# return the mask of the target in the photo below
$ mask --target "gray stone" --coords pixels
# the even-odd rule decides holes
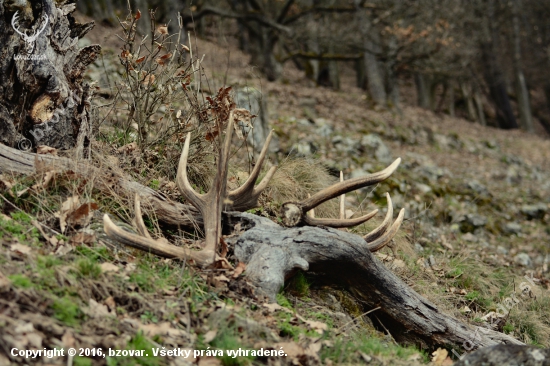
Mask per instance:
[[[468,181],[467,186],[468,188],[478,195],[485,196],[489,195],[489,191],[486,186],[485,186],[478,181],[476,180],[470,180],[472,181]]]
[[[421,183],[416,183],[415,185],[416,187],[421,193],[426,194],[432,191],[432,188],[428,185]]]
[[[517,165],[511,165],[507,170],[506,174],[506,178],[505,178],[508,184],[517,184],[521,183],[522,179],[522,177],[520,173],[520,167]]]
[[[508,250],[504,247],[499,245],[496,249],[497,253],[504,255],[507,255],[508,254]]]
[[[519,224],[516,222],[509,222],[505,224],[503,228],[502,228],[504,232],[511,235],[514,234],[520,234],[522,229],[520,224]]]
[[[487,223],[487,217],[477,214],[467,214],[461,216],[457,219],[460,229],[460,231],[464,233],[473,233],[476,229],[484,227]]]
[[[425,250],[424,249],[418,242],[415,242],[414,247],[414,248],[417,252],[421,252]]]
[[[332,138],[332,143],[337,150],[343,152],[347,154],[359,154],[359,152],[360,144],[356,141],[348,137],[344,137],[340,135],[337,135]]]
[[[389,149],[386,145],[382,140],[379,135],[375,134],[369,134],[362,137],[361,145],[366,151],[372,155],[379,161],[383,163],[389,163],[393,161],[392,155]]]
[[[524,253],[518,253],[514,258],[514,262],[522,266],[528,267],[526,266],[531,266],[532,262],[531,259],[528,254]]]
[[[326,138],[330,137],[333,134],[334,130],[333,125],[328,120],[321,118],[315,119],[315,123],[317,127],[316,129],[316,133],[320,136]]]
[[[524,205],[521,207],[521,211],[527,218],[531,220],[534,219],[543,219],[548,209],[547,205],[543,203],[537,203],[539,204],[528,205]]]

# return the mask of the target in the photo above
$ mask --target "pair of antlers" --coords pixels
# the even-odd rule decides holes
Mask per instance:
[[[217,247],[221,237],[222,211],[245,211],[258,206],[258,198],[266,187],[276,171],[276,166],[271,168],[257,186],[255,185],[267,153],[273,132],[268,135],[255,166],[249,177],[241,187],[227,192],[228,163],[234,123],[249,112],[243,109],[234,109],[230,113],[224,144],[219,153],[216,177],[209,192],[205,194],[199,194],[192,187],[187,178],[187,163],[191,137],[189,132],[179,161],[177,176],[177,185],[183,197],[201,213],[204,223],[205,241],[204,250],[192,251],[168,243],[164,238],[155,240],[150,237],[142,220],[139,197],[135,199],[136,225],[140,235],[130,233],[116,226],[106,214],[104,218],[104,230],[109,237],[124,244],[154,253],[161,256],[183,258],[194,261],[198,266],[205,267],[223,259],[217,255]],[[365,176],[342,181],[324,189],[302,201],[284,203],[281,210],[281,220],[285,226],[290,227],[301,225],[319,226],[318,225],[340,228],[355,226],[365,222],[375,216],[378,210],[357,218],[343,219],[343,210],[341,209],[340,219],[315,218],[311,213],[315,207],[333,198],[341,196],[341,208],[345,194],[361,188],[379,183],[389,177],[396,169],[401,161],[399,157],[392,164],[382,171]],[[364,237],[369,251],[377,251],[389,243],[397,232],[403,220],[404,208],[400,212],[396,220],[392,225],[393,209],[391,197],[387,193],[388,211],[382,224]]]

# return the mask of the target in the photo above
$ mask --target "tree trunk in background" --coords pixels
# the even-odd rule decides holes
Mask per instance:
[[[520,27],[518,14],[520,10],[519,0],[514,0],[512,14],[513,14],[514,44],[514,67],[516,90],[519,114],[522,128],[527,131],[533,133],[534,131],[532,114],[530,104],[529,92],[526,83],[521,64]]]
[[[449,106],[449,114],[452,118],[456,116],[455,111],[455,83],[453,80],[449,80],[448,83]]]
[[[69,149],[77,146],[77,154],[82,154],[85,147],[89,147],[89,138],[92,134],[89,115],[90,95],[89,86],[82,83],[83,73],[87,66],[96,59],[101,49],[97,44],[80,49],[77,41],[93,28],[94,23],[78,24],[71,15],[75,8],[75,4],[69,4],[57,9],[54,0],[45,0],[41,2],[19,1],[15,6],[0,2],[0,43],[2,47],[0,62],[0,142],[27,150],[34,146],[45,145],[60,149]],[[16,26],[22,34],[18,34],[10,24],[17,10]],[[36,40],[24,39],[30,34],[36,35]]]
[[[429,81],[427,76],[423,74],[417,73],[415,76],[415,82],[417,93],[417,102],[419,107],[426,109],[431,109],[431,94],[430,89],[431,89]]]
[[[473,99],[471,90],[470,89],[470,85],[464,81],[460,81],[460,86],[462,93],[463,97],[465,100],[467,105],[468,117],[471,121],[477,121],[476,113]]]
[[[485,70],[485,78],[489,88],[491,97],[496,106],[497,120],[500,128],[507,129],[514,129],[518,128],[517,122],[512,110],[507,91],[505,77],[498,62],[496,52],[499,48],[498,43],[498,31],[494,19],[494,0],[488,0],[488,13],[483,25],[485,36],[485,40],[480,44],[483,62]]]
[[[361,25],[361,35],[363,43],[363,58],[365,73],[367,81],[367,87],[370,95],[374,102],[380,105],[386,105],[387,98],[384,86],[384,79],[376,55],[379,46],[376,44],[377,36],[371,25],[371,22],[369,18],[359,6],[359,0],[355,0],[355,5],[357,9],[357,14],[358,20]]]
[[[483,107],[483,105],[480,91],[476,88],[473,93],[476,106],[477,110],[477,114],[479,122],[482,126],[486,126],[487,124]]]
[[[364,66],[364,62],[363,58],[360,58],[353,62],[355,63],[354,64],[356,73],[356,86],[364,90],[366,90],[367,86],[366,85],[366,78]]]

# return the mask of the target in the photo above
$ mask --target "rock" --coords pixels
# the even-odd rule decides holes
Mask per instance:
[[[489,195],[489,191],[486,186],[485,186],[478,181],[476,180],[470,180],[472,181],[468,181],[467,186],[468,188],[478,195],[483,196],[487,196]]]
[[[348,137],[344,137],[340,135],[337,135],[332,138],[332,143],[337,150],[343,152],[347,154],[353,154],[358,155],[359,153],[360,144],[356,141]]]
[[[310,156],[316,152],[317,150],[317,146],[311,142],[304,141],[294,144],[291,149],[299,155],[304,156]]]
[[[520,224],[516,222],[507,222],[502,229],[505,233],[510,235],[515,234],[520,234],[522,229]]]
[[[317,134],[322,137],[327,138],[331,136],[333,134],[334,130],[332,122],[322,118],[319,118],[315,120],[316,127],[317,125],[316,132]]]
[[[477,242],[478,240],[478,238],[471,233],[468,232],[462,236],[462,238],[464,241],[473,242]]]
[[[435,165],[424,165],[417,167],[415,170],[418,174],[423,176],[430,182],[434,182],[444,176],[448,176],[451,174],[445,169],[443,169]]]
[[[514,262],[522,266],[528,267],[529,265],[530,267],[532,263],[531,259],[528,254],[524,253],[518,253],[514,258]]]
[[[425,184],[421,183],[416,183],[415,186],[421,193],[426,194],[432,191],[432,188],[429,186]]]
[[[517,184],[521,183],[522,179],[522,177],[519,170],[520,167],[517,165],[512,165],[507,169],[506,176],[506,182],[509,184]]]
[[[414,247],[414,248],[417,252],[421,252],[425,250],[424,249],[418,242],[415,242]]]
[[[461,232],[466,233],[470,233],[475,231],[476,229],[484,227],[487,223],[487,217],[477,214],[466,214],[458,218],[458,222]]]
[[[523,205],[521,208],[521,213],[525,215],[529,220],[536,219],[543,219],[548,209],[547,205],[543,203],[537,203],[539,204],[527,205]]]
[[[369,134],[362,137],[361,145],[367,153],[372,155],[379,161],[383,163],[391,163],[393,160],[392,155],[389,149],[382,140],[379,135],[375,134]]]
[[[502,246],[498,245],[496,249],[497,253],[504,255],[507,255],[508,254],[508,250]]]

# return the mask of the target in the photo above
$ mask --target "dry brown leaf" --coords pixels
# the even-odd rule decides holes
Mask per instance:
[[[89,303],[88,307],[83,307],[82,310],[85,314],[92,318],[98,318],[105,317],[111,315],[106,305],[101,304],[97,302],[93,299],[89,299]]]
[[[237,278],[243,273],[246,268],[246,264],[243,262],[239,262],[236,267],[234,272],[232,276],[232,278]]]
[[[136,150],[137,148],[137,144],[136,142],[132,142],[132,143],[127,144],[117,149],[118,154],[119,153],[123,153],[127,154]]]
[[[136,60],[136,63],[140,63],[144,61],[146,57],[147,56],[143,56],[141,57]]]
[[[157,32],[164,35],[168,34],[168,29],[166,25],[162,25],[157,28]]]
[[[74,246],[93,243],[96,239],[95,235],[94,234],[90,234],[83,232],[78,232],[69,239],[69,243]]]
[[[39,145],[37,148],[37,154],[48,154],[52,155],[57,156],[57,149],[44,145]]]
[[[135,16],[135,20],[139,20],[141,17],[141,13],[139,9],[138,9]]]
[[[221,250],[220,257],[225,259],[228,252],[228,246],[223,237],[220,237]]]
[[[87,226],[90,222],[93,215],[93,210],[97,210],[99,207],[97,204],[92,202],[93,203],[85,203],[79,206],[75,209],[68,211],[65,219],[67,224],[74,228]]]
[[[115,273],[119,271],[119,267],[117,265],[107,262],[105,262],[100,265],[100,266],[102,273],[112,272],[116,272]]]
[[[317,331],[317,332],[322,334],[324,332],[328,330],[328,328],[327,324],[317,321],[310,320],[306,320],[305,323],[313,330]]]
[[[30,253],[31,252],[31,248],[29,246],[18,243],[17,244],[13,244],[10,246],[10,250],[16,252],[20,254],[26,255]]]
[[[215,338],[217,334],[217,330],[211,330],[206,333],[205,332],[204,338],[204,342],[208,344],[209,343]]]
[[[80,204],[80,200],[79,196],[72,196],[62,203],[60,210],[53,215],[59,218],[60,224],[61,232],[64,233],[67,226],[67,221],[66,221],[68,214],[76,209]]]
[[[215,276],[213,278],[212,285],[216,288],[224,288],[230,280],[224,275],[222,273],[221,275]]]
[[[107,306],[110,311],[113,312],[116,310],[116,303],[113,297],[111,296],[110,296],[102,303]]]
[[[431,360],[434,366],[448,366],[452,365],[452,361],[448,356],[448,352],[446,349],[438,348],[437,350],[432,353],[432,360]]]
[[[72,332],[69,328],[68,330],[66,330],[61,339],[63,346],[67,348],[74,347],[76,343],[76,341]]]

